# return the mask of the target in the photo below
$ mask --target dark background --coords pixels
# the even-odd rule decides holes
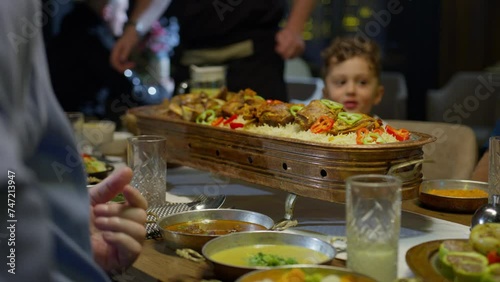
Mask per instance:
[[[390,20],[383,26],[379,23],[380,28],[372,38],[378,42],[383,49],[383,71],[395,71],[403,73],[406,79],[408,90],[408,119],[417,120],[425,120],[426,103],[425,99],[427,90],[441,88],[455,72],[462,71],[479,71],[496,64],[500,61],[500,18],[497,14],[500,10],[500,1],[492,0],[479,0],[475,1],[461,0],[400,0],[317,0],[317,6],[305,27],[304,34],[307,44],[307,48],[303,58],[309,66],[314,76],[320,76],[321,60],[320,53],[331,41],[336,36],[350,34],[366,30],[377,22],[374,14],[378,14],[388,10],[388,4],[399,4],[402,10],[399,14],[392,14]],[[71,1],[67,0],[42,0],[43,5],[52,4],[55,12],[45,12],[46,20],[43,28],[47,41],[58,31],[59,22]]]

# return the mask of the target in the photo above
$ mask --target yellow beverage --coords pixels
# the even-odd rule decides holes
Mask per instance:
[[[355,271],[371,277],[381,282],[393,282],[397,277],[397,262],[398,258],[397,249],[395,249],[385,245],[373,246],[369,248],[359,248],[355,246],[348,247],[347,254],[347,267]]]

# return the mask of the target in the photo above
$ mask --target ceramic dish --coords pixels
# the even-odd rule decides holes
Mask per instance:
[[[364,282],[377,282],[373,279],[364,275],[353,272],[347,269],[333,266],[326,266],[320,265],[316,266],[312,265],[295,265],[293,266],[280,267],[266,270],[258,270],[245,274],[235,281],[237,282],[248,282],[267,281],[271,282],[278,281],[285,281],[280,279],[292,270],[296,271],[298,270],[304,273],[308,277],[312,276],[324,278],[329,276],[330,280],[327,281]],[[338,278],[335,281],[333,277]]]
[[[420,187],[419,199],[421,203],[427,207],[434,209],[452,212],[472,213],[480,207],[488,202],[488,198],[487,194],[488,190],[488,183],[468,180],[444,179],[438,179],[434,180],[427,180],[423,181]],[[463,195],[458,196],[454,196],[449,192],[450,196],[439,195],[432,193],[431,190],[437,191],[456,190],[464,191]],[[469,192],[474,189],[478,189],[487,193],[484,196],[470,196],[466,195],[468,190]]]

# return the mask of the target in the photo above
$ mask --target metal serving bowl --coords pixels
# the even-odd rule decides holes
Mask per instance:
[[[263,226],[267,229],[269,229],[274,225],[274,221],[266,215],[251,211],[234,209],[207,209],[203,210],[198,210],[188,211],[170,215],[160,218],[157,222],[157,224],[167,245],[172,248],[176,249],[181,248],[188,248],[200,252],[204,244],[211,240],[220,236],[221,235],[213,235],[193,234],[171,231],[166,229],[166,227],[181,223],[190,222],[194,222],[204,220],[232,220],[258,224]]]
[[[242,232],[225,235],[210,241],[202,249],[202,255],[208,260],[213,263],[216,277],[225,281],[232,281],[245,274],[254,270],[259,270],[270,269],[274,267],[259,266],[249,267],[238,266],[217,262],[212,259],[213,255],[223,250],[242,246],[265,245],[289,245],[303,247],[314,250],[326,255],[326,259],[318,262],[317,264],[330,264],[334,258],[336,254],[335,248],[330,244],[322,240],[310,236],[274,231],[256,231],[252,232]]]
[[[442,190],[466,190],[479,189],[488,192],[488,184],[489,183],[469,180],[445,179],[435,179],[433,180],[424,180],[420,187],[419,199],[421,203],[430,208],[440,210],[454,212],[471,213],[488,202],[488,197],[458,197],[436,195],[428,192],[433,189]]]
[[[349,275],[349,277],[357,279],[354,281],[365,282],[377,282],[373,279],[364,275],[353,272],[349,269],[332,266],[318,265],[292,265],[294,266],[279,267],[271,269],[265,270],[256,270],[246,274],[237,279],[236,282],[253,282],[266,280],[267,281],[280,281],[279,279],[286,273],[293,269],[301,269],[307,275],[318,274],[323,276],[332,275],[336,275],[340,277],[345,275]]]

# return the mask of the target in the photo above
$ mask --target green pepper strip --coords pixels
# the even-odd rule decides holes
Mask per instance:
[[[387,143],[379,133],[369,132],[371,133],[365,134],[365,135],[363,139],[363,144],[378,144]]]
[[[322,99],[319,101],[329,108],[333,110],[340,109],[344,108],[343,107],[343,104],[326,99]]]
[[[362,114],[356,113],[352,113],[342,112],[338,114],[338,118],[342,120],[350,125],[358,121],[362,118]]]
[[[298,111],[301,111],[299,110],[303,109],[303,107],[299,105],[294,105],[290,107],[290,111],[293,116],[295,117]]]
[[[198,115],[196,119],[196,123],[201,124],[209,124],[216,119],[216,114],[214,110],[210,109],[206,110],[199,115]]]

